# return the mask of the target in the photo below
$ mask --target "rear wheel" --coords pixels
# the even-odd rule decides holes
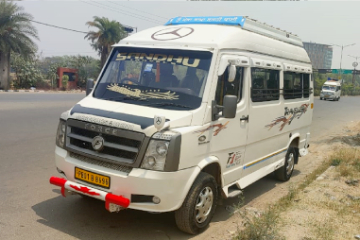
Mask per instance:
[[[205,229],[209,224],[215,212],[216,207],[217,203],[218,197],[217,185],[214,177],[209,174],[201,172],[195,181],[181,207],[175,213],[175,217],[176,223],[179,229],[185,232],[192,234],[196,234]]]
[[[320,100],[323,100],[322,96],[321,98],[320,96]]]
[[[290,178],[293,172],[295,163],[296,162],[297,154],[296,148],[293,147],[289,147],[285,157],[285,161],[284,166],[283,166],[275,171],[275,175],[278,180],[284,181],[288,181]]]

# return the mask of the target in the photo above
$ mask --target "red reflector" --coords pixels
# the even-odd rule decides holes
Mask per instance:
[[[50,179],[50,183],[57,186],[61,187],[65,187],[64,186],[67,180],[62,178],[55,177],[51,177]]]

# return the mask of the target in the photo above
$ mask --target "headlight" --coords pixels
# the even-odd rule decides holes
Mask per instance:
[[[167,142],[158,142],[156,146],[156,150],[157,154],[162,155],[160,156],[165,156],[167,154],[168,148],[169,143]]]
[[[153,135],[149,143],[140,168],[151,170],[164,171],[169,172],[173,171],[177,171],[179,166],[180,153],[181,139],[181,134],[177,132],[171,131],[167,131],[163,132],[158,132]]]
[[[60,120],[57,131],[56,136],[56,145],[62,148],[64,148],[65,144],[65,136],[66,126],[66,122],[64,120],[60,119]]]
[[[154,170],[163,171],[165,167],[166,158],[168,150],[169,145],[169,141],[155,140],[151,140],[149,144],[142,163],[141,168],[152,170]]]

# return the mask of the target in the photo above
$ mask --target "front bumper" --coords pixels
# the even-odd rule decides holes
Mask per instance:
[[[105,201],[105,208],[110,212],[117,212],[122,208],[126,208],[130,205],[130,200],[126,198],[109,193],[93,188],[89,187],[69,181],[65,179],[52,176],[50,179],[50,183],[57,186],[61,187],[61,192],[64,197],[66,197],[74,192],[83,194],[100,200]]]
[[[321,95],[320,93],[320,97],[323,98],[330,99],[334,99],[337,97],[333,94],[331,95],[322,93]]]
[[[56,146],[55,155],[56,167],[63,173],[67,181],[75,186],[88,188],[93,192],[104,194],[110,194],[130,200],[127,208],[153,212],[167,212],[176,210],[181,206],[185,198],[195,179],[200,172],[200,168],[196,166],[191,168],[181,170],[174,172],[163,172],[134,168],[128,173],[127,173],[82,161],[78,159],[71,157],[67,151]],[[110,188],[106,189],[75,179],[75,166],[85,170],[110,177]],[[160,199],[160,203],[148,202],[133,202],[134,196],[155,196]],[[76,191],[76,189],[69,187],[65,183],[65,189],[69,191],[86,195],[94,197],[82,191]],[[105,196],[97,199],[105,201]]]

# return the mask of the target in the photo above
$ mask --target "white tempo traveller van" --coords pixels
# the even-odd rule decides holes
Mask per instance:
[[[320,100],[325,100],[330,99],[335,101],[339,101],[341,96],[341,86],[342,80],[337,80],[332,79],[328,80],[323,84],[322,89],[320,93]]]
[[[237,196],[246,187],[274,171],[277,178],[283,181],[289,180],[299,157],[307,155],[313,111],[313,95],[312,66],[301,40],[295,35],[245,17],[180,17],[172,19],[164,25],[145,30],[125,38],[115,45],[92,91],[71,109],[61,115],[56,138],[56,167],[62,177],[51,177],[50,183],[61,187],[62,196],[77,193],[105,201],[105,208],[112,213],[127,208],[151,212],[164,212],[175,211],[176,224],[182,231],[195,234],[207,227],[213,216],[219,199]]]

